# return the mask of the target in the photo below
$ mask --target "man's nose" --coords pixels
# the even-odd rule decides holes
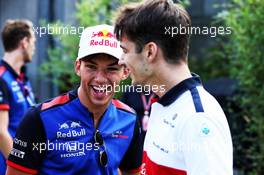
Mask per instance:
[[[100,70],[101,71],[97,71],[97,72],[94,79],[96,82],[97,83],[105,83],[107,80],[106,73],[104,71]]]

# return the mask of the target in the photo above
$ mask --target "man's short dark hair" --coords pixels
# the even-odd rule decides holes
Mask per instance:
[[[126,36],[131,41],[135,42],[136,48],[136,52],[140,53],[142,50],[144,45],[150,42],[154,42],[162,49],[165,59],[169,63],[177,63],[181,60],[186,61],[188,55],[189,39],[190,37],[188,32],[181,34],[175,34],[172,38],[172,34],[166,34],[166,29],[174,27],[178,28],[183,27],[187,28],[191,26],[191,21],[189,15],[185,9],[179,4],[175,4],[170,0],[148,0],[141,3],[127,5],[122,7],[116,19],[115,24],[115,33],[120,41],[122,36]]]
[[[30,21],[26,20],[7,20],[4,26],[2,33],[2,38],[4,49],[7,53],[8,52],[15,50],[18,47],[19,43],[24,37],[28,37],[28,38],[32,37],[32,24]]]

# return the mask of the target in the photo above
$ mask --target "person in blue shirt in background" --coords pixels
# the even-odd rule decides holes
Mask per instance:
[[[4,175],[6,170],[6,160],[10,151],[12,147],[12,141],[15,135],[16,129],[27,109],[34,104],[34,97],[32,92],[30,83],[25,75],[24,69],[25,64],[31,62],[32,58],[35,48],[35,37],[32,28],[32,23],[27,20],[7,20],[2,32],[2,40],[4,48],[4,54],[3,58],[0,62],[0,175]]]
[[[52,175],[86,175],[117,175],[119,169],[126,174],[131,175],[139,174],[142,158],[142,151],[138,150],[140,143],[140,128],[135,115],[132,109],[118,100],[112,99],[114,95],[114,87],[119,84],[121,80],[127,78],[129,72],[127,68],[118,64],[122,51],[116,38],[113,34],[113,27],[108,25],[97,25],[99,26],[89,27],[83,31],[80,42],[78,56],[75,63],[75,72],[80,78],[80,85],[77,90],[74,90],[32,108],[27,113],[17,131],[16,137],[16,141],[10,154],[8,161],[7,175],[49,174]]]
[[[123,102],[134,109],[136,111],[140,125],[142,129],[142,144],[145,142],[144,141],[145,135],[147,130],[148,122],[151,110],[151,106],[154,102],[158,101],[158,98],[156,94],[150,90],[142,90],[142,92],[138,92],[134,90],[130,90],[132,86],[129,86],[122,95],[121,101]],[[143,149],[143,145],[142,146],[142,150]]]

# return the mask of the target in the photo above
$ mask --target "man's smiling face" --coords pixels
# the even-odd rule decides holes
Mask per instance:
[[[127,72],[123,66],[118,64],[118,60],[115,58],[106,54],[95,54],[97,55],[92,55],[76,61],[75,67],[77,75],[81,78],[80,90],[85,94],[85,98],[89,104],[97,106],[101,106],[108,105],[114,95],[114,85],[119,85],[121,80],[127,77]]]

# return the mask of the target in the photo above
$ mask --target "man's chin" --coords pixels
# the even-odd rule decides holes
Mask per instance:
[[[24,59],[25,64],[26,63],[30,63],[32,60],[33,59],[28,57]]]
[[[112,94],[106,94],[108,95],[102,98],[98,98],[94,97],[92,99],[92,103],[97,106],[103,106],[109,104],[110,101],[112,100],[113,96]]]
[[[108,100],[110,99],[101,99],[103,100],[99,99],[93,99],[92,102],[94,106],[99,107],[107,106],[111,100],[112,99]]]

